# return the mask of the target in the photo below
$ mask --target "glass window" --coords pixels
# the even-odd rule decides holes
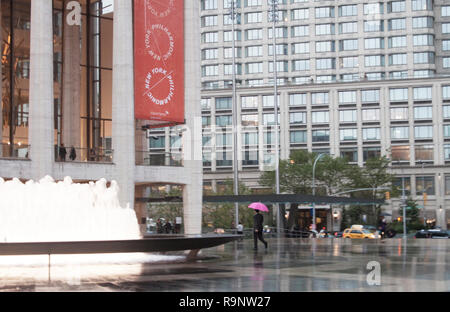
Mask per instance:
[[[380,94],[380,90],[376,89],[372,90],[362,90],[361,93],[361,97],[362,103],[375,103],[379,102]]]
[[[289,105],[292,106],[297,106],[306,105],[307,98],[306,97],[306,93],[299,93],[295,94],[290,94],[289,97]]]
[[[257,108],[258,106],[258,96],[244,96],[242,97],[241,98],[241,107],[244,108]]]
[[[221,134],[216,134],[216,146],[231,146],[232,144],[232,134],[230,133],[219,133]]]
[[[446,118],[450,118],[450,106],[446,105],[447,106],[443,106],[443,117]]]
[[[291,36],[294,37],[300,37],[309,36],[309,26],[307,25],[300,25],[298,26],[293,26],[291,29]]]
[[[339,111],[340,115],[340,122],[356,122],[357,120],[357,110],[341,110]]]
[[[450,23],[442,23],[442,33],[445,34],[449,34],[450,32]]]
[[[363,121],[380,121],[380,109],[376,108],[372,109],[363,109],[362,112],[362,117]]]
[[[409,162],[410,158],[410,146],[408,145],[404,145],[400,146],[392,146],[391,149],[391,156],[393,164],[395,165],[395,162],[399,162],[403,161],[405,162]]]
[[[432,87],[418,87],[413,89],[414,99],[415,100],[431,100],[432,98]]]
[[[445,161],[450,161],[450,145],[444,145],[444,157]]]
[[[274,107],[274,96],[272,95],[264,95],[263,98],[263,107]],[[280,97],[278,94],[277,99],[277,103],[279,107],[280,104]]]
[[[316,112],[312,112],[312,122],[313,124],[322,123],[329,123],[329,111],[314,111]]]
[[[201,25],[202,27],[217,26],[217,15],[211,15],[209,16],[202,16],[201,19]]]
[[[418,139],[431,139],[433,136],[433,126],[415,126],[414,131],[415,129],[415,138]]]
[[[344,57],[340,58],[340,62],[341,68],[354,68],[358,67],[358,58],[357,56],[353,56],[351,57]]]
[[[339,98],[339,104],[345,104],[356,103],[356,91],[340,91],[338,92]]]
[[[426,10],[432,10],[432,0],[412,0],[412,9],[413,11]]]
[[[290,143],[306,143],[307,141],[307,132],[306,130],[303,130],[299,131],[291,131],[290,134]]]
[[[318,18],[329,18],[334,17],[334,7],[316,7],[315,10],[315,17]]]
[[[217,43],[218,41],[218,32],[205,32],[201,34],[202,38],[202,43]]]
[[[377,32],[384,31],[384,21],[382,20],[367,20],[369,21],[364,21],[364,31],[367,32]]]
[[[232,116],[230,115],[223,115],[219,116],[216,116],[216,125],[219,126],[228,126],[232,125]]]
[[[408,88],[396,88],[394,89],[390,89],[390,100],[391,102],[396,101],[408,101]]]
[[[406,120],[409,118],[408,109],[407,107],[401,107],[397,108],[391,108],[390,111],[391,120]]]
[[[372,15],[383,14],[383,3],[365,3],[363,8],[364,10],[364,15]]]
[[[316,52],[334,52],[335,50],[335,41],[317,41],[316,44]]]
[[[364,41],[366,50],[371,49],[384,49],[384,38],[366,38]]]
[[[350,163],[357,162],[358,160],[358,152],[357,148],[347,148],[343,149],[340,149],[340,155],[342,158],[346,158],[348,162],[352,162]]]
[[[330,35],[335,34],[335,28],[334,24],[319,24],[315,25],[315,34],[318,35]]]
[[[165,147],[165,136],[151,136],[150,139],[149,144],[150,142],[150,148],[153,149],[164,149]]]
[[[450,176],[447,176],[446,174],[445,179],[445,195],[450,195]]]
[[[388,20],[388,29],[389,31],[398,30],[402,30],[406,29],[406,18],[394,18],[396,19],[392,19]]]
[[[363,128],[363,139],[364,141],[373,140],[380,140],[380,128]]]
[[[370,56],[365,56],[365,66],[368,67],[380,66],[384,66],[384,55],[368,55]]]
[[[367,161],[368,159],[380,157],[381,155],[381,148],[379,147],[363,147],[363,161]]]
[[[246,115],[241,115],[241,118],[242,126],[258,126],[258,115],[256,114],[244,114]]]
[[[450,125],[445,125],[443,126],[444,132],[444,137],[446,138],[450,138]]]
[[[258,145],[258,133],[256,132],[249,132],[247,133],[243,133],[242,136],[242,144],[245,146],[254,145]]]
[[[263,33],[262,29],[248,29],[246,30],[245,31],[245,40],[261,40],[263,37]]]
[[[402,1],[394,1],[388,2],[388,13],[394,13],[401,12],[405,12],[406,7],[405,2],[404,0]]]
[[[358,48],[358,39],[347,39],[345,40],[340,40],[339,43],[339,47],[340,51],[346,51],[357,50]]]
[[[443,99],[450,99],[450,86],[443,86],[442,89],[442,95]]]
[[[415,64],[434,64],[435,62],[435,56],[434,52],[417,52],[413,54],[414,65]]]
[[[329,141],[329,130],[313,130],[312,133],[312,142],[325,142]]]
[[[292,112],[289,114],[290,118],[290,124],[305,124],[306,122],[306,112]]]
[[[245,47],[245,53],[246,57],[256,57],[263,56],[263,49],[262,45],[258,45],[260,46],[249,46]]]
[[[351,128],[347,129],[340,129],[340,140],[343,141],[348,141],[357,140],[357,129],[355,128]]]
[[[392,184],[397,187],[400,191],[400,197],[402,193],[402,187],[403,185],[405,190],[404,192],[406,196],[409,196],[411,193],[411,178],[409,177],[396,177],[393,182]]]
[[[288,36],[288,28],[286,27],[277,27],[275,30],[276,38],[287,38]],[[268,28],[268,38],[271,39],[273,38],[273,30],[272,28]]]
[[[291,19],[294,20],[301,20],[308,19],[309,17],[309,9],[305,8],[307,9],[295,9],[291,10]]]
[[[435,195],[435,177],[433,176],[416,176],[416,195],[421,195],[425,193],[432,196]]]
[[[224,97],[220,98],[216,98],[215,100],[216,106],[216,110],[218,110],[231,109],[232,105],[232,98],[230,97]]]
[[[311,99],[312,105],[318,105],[329,104],[329,93],[327,92],[318,92],[316,93],[312,93],[311,95]]]
[[[311,68],[310,67],[309,59],[306,59],[302,60],[294,60],[292,64],[294,66],[292,66],[294,71],[307,71]]]
[[[448,5],[444,5],[446,6],[442,6],[441,9],[441,16],[444,17],[450,16],[450,6]]]
[[[433,161],[434,159],[434,146],[432,145],[422,145],[420,146],[415,146],[415,157],[416,163],[427,162]]]
[[[247,74],[251,74],[262,73],[263,71],[263,63],[261,62],[256,62],[252,63],[247,63],[245,64],[246,72]]]
[[[391,139],[395,140],[402,139],[408,139],[409,137],[409,127],[391,127]]]
[[[216,10],[218,8],[217,3],[218,0],[201,0],[201,4],[202,10]]]
[[[407,43],[406,36],[392,36],[394,37],[389,37],[388,46],[390,48],[395,48],[406,47],[407,45]]]
[[[350,5],[343,5],[339,6],[339,15],[340,17],[353,16],[357,16],[357,6],[356,4],[352,4]]]
[[[316,69],[320,70],[331,69],[335,69],[335,58],[318,58],[320,59],[316,59]]]
[[[309,42],[304,42],[302,43],[296,43],[292,44],[292,54],[296,54],[309,53],[310,51],[309,46],[310,48],[310,46]]]
[[[422,107],[414,107],[414,118],[415,120],[426,119],[432,119],[432,106],[424,106]]]
[[[407,54],[405,53],[399,53],[395,54],[390,54],[389,57],[389,65],[406,65],[407,63]]]
[[[262,21],[262,12],[252,12],[248,13],[245,13],[245,22],[246,24],[257,23],[261,23]]]
[[[211,117],[209,116],[202,116],[202,125],[203,127],[207,127],[211,125]]]
[[[433,17],[428,16],[424,16],[422,17],[413,17],[412,21],[413,27],[414,29],[421,28],[433,28],[434,24],[434,22]]]
[[[275,123],[274,114],[270,114],[271,113],[267,114],[263,114],[263,125],[267,125],[265,126],[271,125],[275,125]],[[280,124],[280,114],[278,114],[278,124]]]
[[[355,33],[358,31],[358,23],[356,22],[342,22],[344,23],[339,23],[339,30],[340,34]]]

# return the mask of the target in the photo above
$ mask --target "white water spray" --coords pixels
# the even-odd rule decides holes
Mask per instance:
[[[121,240],[138,239],[142,238],[140,233],[136,215],[134,210],[128,207],[122,208],[119,203],[118,196],[119,189],[116,181],[112,181],[110,187],[106,187],[106,179],[101,179],[95,183],[83,184],[73,183],[72,178],[66,177],[62,182],[56,182],[48,176],[37,182],[30,180],[24,184],[18,178],[6,182],[0,177],[0,242],[41,242],[74,241]]]

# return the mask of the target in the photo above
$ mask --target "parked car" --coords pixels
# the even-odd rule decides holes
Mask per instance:
[[[440,229],[429,229],[425,230],[423,229],[415,233],[417,234],[413,237],[418,238],[427,238],[444,239],[449,238],[449,235],[447,231]]]

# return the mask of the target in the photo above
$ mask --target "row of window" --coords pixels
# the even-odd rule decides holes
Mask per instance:
[[[364,15],[381,14],[385,13],[384,7],[384,3],[380,2],[381,3],[363,3],[363,11]],[[414,11],[433,10],[433,0],[411,0],[411,10]],[[398,0],[396,1],[391,1],[387,3],[386,13],[391,13],[406,12],[406,0]],[[357,4],[338,5],[338,13],[340,17],[351,16],[356,16],[358,13]],[[320,18],[335,17],[335,6],[327,6],[325,7],[318,7],[314,8],[316,18]],[[271,4],[270,0],[267,1],[263,0],[235,0],[234,3],[236,8],[245,7],[249,7],[262,6],[264,3]],[[202,10],[218,10],[218,0],[201,0],[201,6]],[[277,4],[300,3],[310,2],[307,0],[279,0]],[[450,6],[442,6],[441,11],[442,16],[450,16]],[[231,9],[232,0],[223,0],[223,9]],[[314,0],[317,2],[320,0]]]
[[[324,24],[314,24],[315,33],[311,35],[336,35],[336,27],[334,23],[326,23]],[[371,20],[363,22],[364,32],[377,32],[384,31],[384,20]],[[433,28],[433,17],[414,17],[412,20],[412,26],[414,29],[425,28]],[[358,32],[358,22],[354,21],[338,23],[338,30],[339,34],[349,34]],[[298,25],[290,27],[291,31],[291,38],[311,36],[310,35],[310,25]],[[244,38],[246,41],[251,40],[263,40],[263,28],[244,29]],[[387,20],[389,31],[406,30],[406,18],[396,18]],[[202,32],[202,43],[218,43],[218,31]],[[287,38],[289,34],[288,27],[277,27],[275,30],[275,36],[278,38]],[[214,18],[207,19],[205,16],[202,20],[202,25],[216,26]],[[232,41],[232,30],[224,31],[223,40],[225,42]],[[442,34],[450,34],[450,23],[442,23]],[[242,41],[242,30],[235,30],[235,40]],[[273,38],[273,29],[268,27],[267,31],[269,39]]]

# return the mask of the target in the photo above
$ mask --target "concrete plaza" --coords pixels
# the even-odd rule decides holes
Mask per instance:
[[[56,256],[52,256],[49,267],[46,256],[40,259],[40,263],[28,264],[24,261],[13,260],[13,264],[8,264],[5,257],[0,258],[0,270],[2,277],[0,284],[0,291],[43,291],[58,292],[63,291],[130,292],[151,291],[177,292],[181,291],[200,292],[263,292],[360,291],[367,292],[400,291],[412,292],[419,291],[450,291],[450,239],[408,239],[406,243],[401,239],[388,239],[381,241],[369,241],[327,238],[317,239],[304,239],[294,238],[284,239],[268,238],[269,247],[266,251],[260,242],[258,251],[253,251],[253,241],[249,239],[204,250],[200,253],[200,259],[193,262],[186,261],[182,253],[167,253],[163,258],[150,261],[125,254],[109,256],[109,260],[91,261],[78,261],[72,255],[70,264],[65,264]],[[367,267],[368,263],[374,261],[379,264],[379,282],[372,286],[368,283],[368,276],[375,271]]]

